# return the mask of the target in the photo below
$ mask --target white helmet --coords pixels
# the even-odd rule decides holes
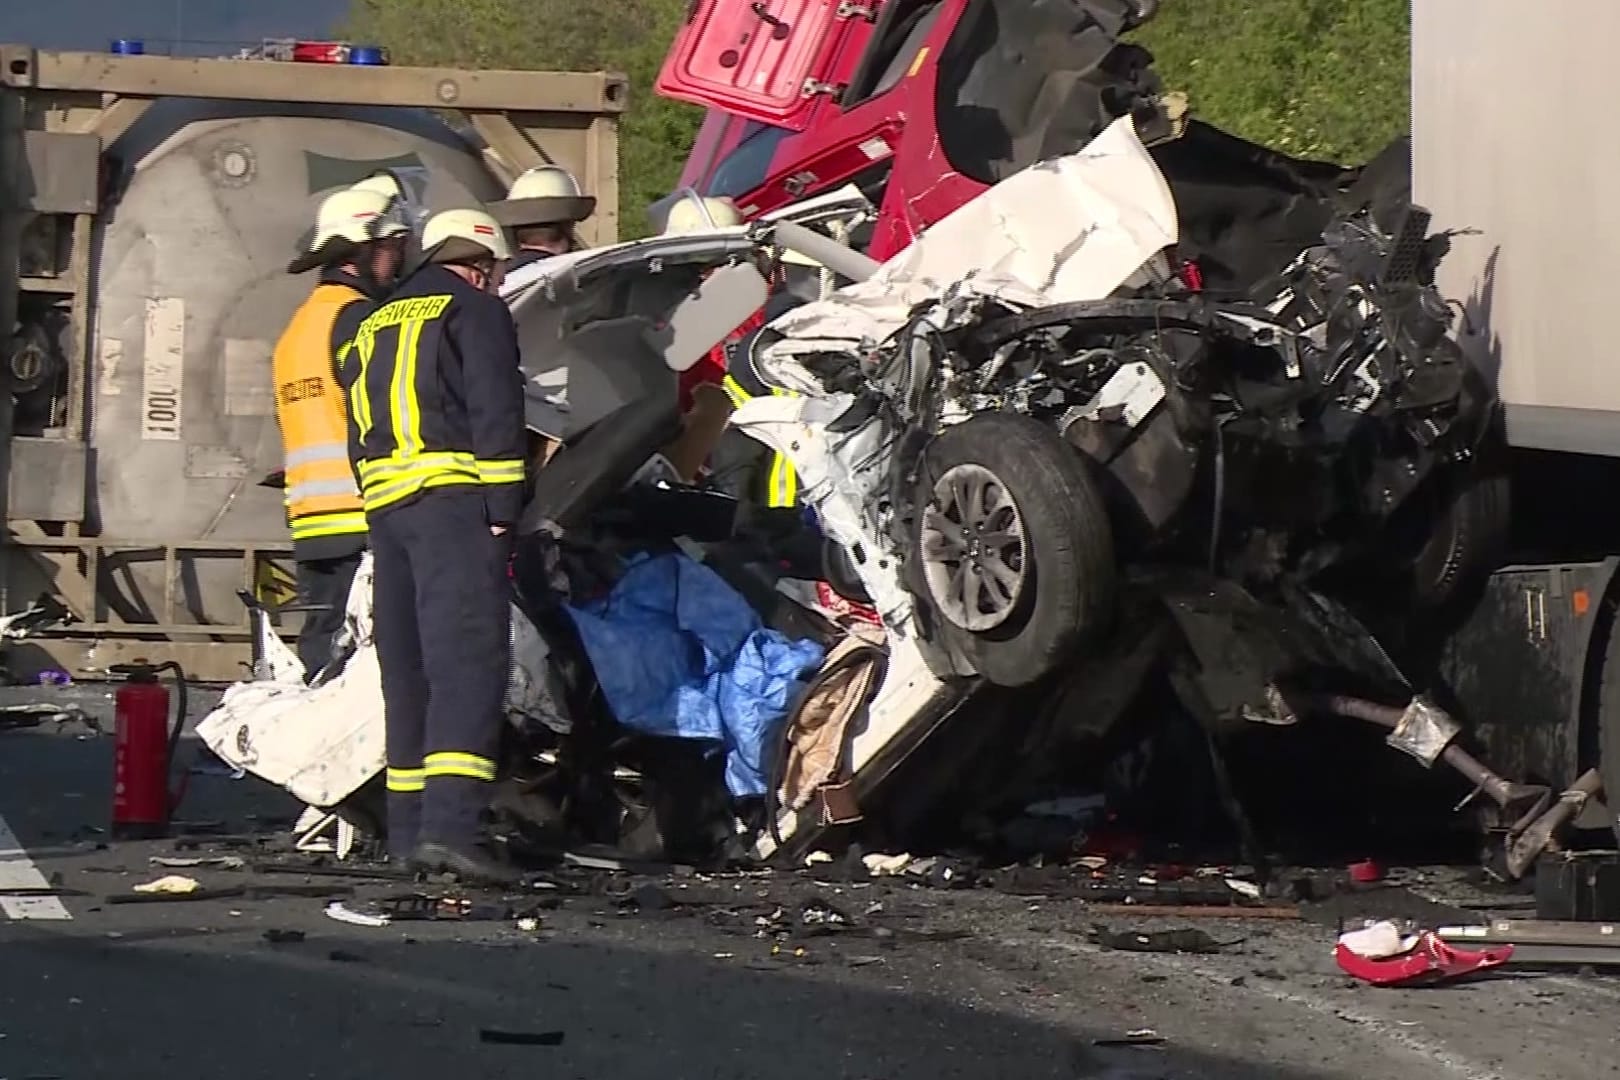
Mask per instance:
[[[289,273],[301,273],[319,266],[328,265],[353,253],[352,247],[378,240],[408,234],[410,230],[399,201],[392,195],[377,191],[347,188],[326,196],[318,209],[315,226],[309,237],[305,252],[288,266]]]
[[[582,198],[583,193],[575,177],[563,167],[548,164],[530,169],[521,174],[512,184],[507,196],[509,200],[548,198]]]
[[[516,228],[544,225],[570,225],[583,221],[595,211],[596,199],[584,195],[576,178],[567,170],[559,166],[548,164],[527,170],[515,179],[506,198],[490,205],[489,211],[501,224]]]
[[[497,261],[510,260],[512,253],[503,229],[489,213],[474,209],[455,209],[441,212],[428,219],[423,231],[422,248],[432,254],[432,262],[455,262],[478,257],[474,252],[478,248]]]
[[[663,231],[663,235],[677,235],[735,227],[743,223],[734,201],[726,198],[704,197],[684,197],[670,207]]]
[[[368,191],[380,193],[392,197],[400,197],[404,194],[399,181],[394,175],[386,171],[381,171],[356,183],[349,188],[350,191]]]

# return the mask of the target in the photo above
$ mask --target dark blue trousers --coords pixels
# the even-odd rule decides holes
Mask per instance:
[[[504,702],[510,674],[510,587],[507,570],[510,540],[490,536],[481,493],[470,485],[428,489],[410,501],[368,515],[374,561],[373,619],[386,716],[389,853],[405,857],[421,841],[464,847],[479,839],[480,814],[488,805],[504,717]]]

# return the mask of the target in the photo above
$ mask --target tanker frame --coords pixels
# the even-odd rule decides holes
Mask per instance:
[[[618,228],[617,120],[627,98],[625,77],[608,73],[468,70],[43,51],[0,43],[0,400],[0,504],[7,512],[0,548],[0,614],[17,611],[44,593],[66,608],[72,619],[9,648],[5,667],[23,681],[47,667],[90,676],[135,658],[178,661],[195,680],[226,681],[242,677],[252,644],[242,589],[273,605],[287,600],[292,568],[280,492],[262,481],[281,466],[268,369],[273,342],[312,282],[282,272],[320,197],[383,166],[411,176],[420,203],[430,210],[496,198],[519,171],[550,160],[571,169],[598,200],[596,214],[579,229],[586,244],[612,243]]]

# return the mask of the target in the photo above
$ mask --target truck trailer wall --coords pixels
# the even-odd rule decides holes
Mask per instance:
[[[1457,236],[1441,272],[1443,291],[1467,304],[1464,342],[1498,378],[1511,442],[1522,447],[1620,456],[1620,362],[1616,356],[1616,293],[1611,264],[1620,236],[1620,143],[1611,124],[1620,83],[1614,48],[1620,40],[1620,3],[1610,0],[1414,0],[1412,16],[1413,174],[1415,199],[1435,212],[1436,228],[1479,230],[1477,235]]]

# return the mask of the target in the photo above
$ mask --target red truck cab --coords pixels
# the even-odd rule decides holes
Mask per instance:
[[[917,233],[1014,171],[1042,157],[1072,149],[1153,95],[1147,53],[1117,37],[1151,16],[1155,3],[1137,0],[694,0],[656,84],[659,94],[709,108],[681,181],[705,194],[730,196],[747,218],[854,181],[880,206],[868,253],[881,260],[908,246]]]

